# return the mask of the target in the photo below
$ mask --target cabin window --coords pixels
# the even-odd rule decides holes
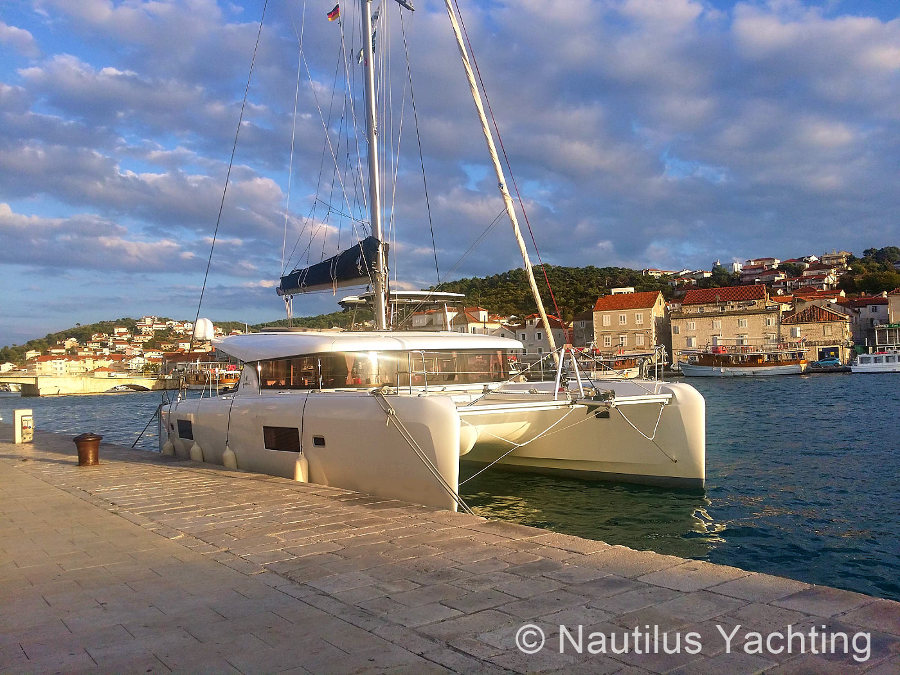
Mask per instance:
[[[325,353],[259,362],[261,389],[276,390],[289,389],[370,388],[384,385],[403,386],[465,384],[506,380],[509,376],[508,355],[504,350],[491,350],[481,351],[462,350],[442,352],[415,351],[411,352],[390,351],[379,352]]]
[[[264,447],[267,449],[290,452],[301,452],[299,433],[299,429],[295,427],[279,427],[263,426]]]
[[[190,440],[193,440],[192,427],[192,422],[189,420],[178,419],[177,424],[178,434],[179,438]]]

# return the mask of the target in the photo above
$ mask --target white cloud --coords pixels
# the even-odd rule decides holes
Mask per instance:
[[[40,50],[31,32],[5,23],[0,20],[0,45],[7,45],[24,55],[32,58],[39,56]]]

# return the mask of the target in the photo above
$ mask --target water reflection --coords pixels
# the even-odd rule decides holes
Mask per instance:
[[[712,549],[724,542],[724,526],[710,514],[710,502],[704,491],[671,490],[646,486],[626,485],[536,475],[492,469],[465,484],[461,491],[463,497],[477,514],[547,529],[558,532],[661,553],[693,558],[706,558]],[[463,477],[468,467],[463,464]]]

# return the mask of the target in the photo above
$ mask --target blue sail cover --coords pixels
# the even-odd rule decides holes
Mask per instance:
[[[340,287],[367,284],[374,276],[376,258],[380,243],[374,236],[369,236],[354,246],[330,258],[311,266],[294,270],[281,278],[277,293],[281,296]]]

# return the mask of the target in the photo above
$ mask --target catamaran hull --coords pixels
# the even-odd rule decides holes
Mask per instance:
[[[701,395],[689,385],[672,383],[656,386],[650,395],[642,390],[640,381],[628,389],[625,381],[614,384],[615,397],[607,403],[591,401],[529,403],[526,396],[497,395],[497,404],[492,406],[493,399],[482,400],[480,407],[460,408],[461,420],[478,434],[473,449],[461,458],[481,465],[495,463],[506,469],[590,479],[687,488],[702,488],[705,478],[705,403]]]
[[[188,459],[196,442],[202,461],[224,464],[226,443],[233,453],[239,469],[296,479],[301,452],[308,463],[308,480],[312,483],[358,491],[383,498],[401,500],[454,511],[457,503],[443,484],[457,491],[460,447],[460,421],[455,405],[449,397],[387,397],[394,414],[409,434],[411,444],[374,397],[366,392],[295,393],[182,400],[161,410],[165,437],[173,442],[175,455]],[[438,479],[418,453],[422,454],[442,478]]]

